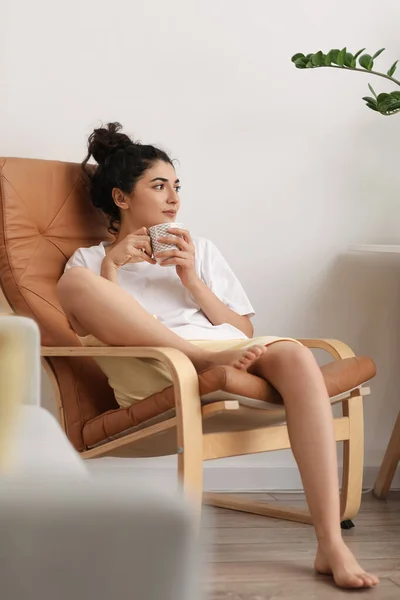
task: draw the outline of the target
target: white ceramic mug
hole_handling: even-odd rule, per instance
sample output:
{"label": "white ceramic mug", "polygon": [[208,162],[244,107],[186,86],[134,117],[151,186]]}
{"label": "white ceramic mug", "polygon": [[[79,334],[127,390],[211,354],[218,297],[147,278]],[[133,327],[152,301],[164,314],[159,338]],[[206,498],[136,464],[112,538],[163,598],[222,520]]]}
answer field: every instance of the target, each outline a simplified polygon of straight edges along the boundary
{"label": "white ceramic mug", "polygon": [[[158,224],[153,226],[148,229],[149,235],[151,239],[153,254],[164,251],[179,248],[174,244],[166,244],[158,242],[157,239],[161,237],[167,237],[173,234],[168,234],[168,230],[172,228],[179,229],[183,229],[184,225],[181,223],[172,222],[174,223],[166,223]],[[155,259],[158,263],[162,259]]]}

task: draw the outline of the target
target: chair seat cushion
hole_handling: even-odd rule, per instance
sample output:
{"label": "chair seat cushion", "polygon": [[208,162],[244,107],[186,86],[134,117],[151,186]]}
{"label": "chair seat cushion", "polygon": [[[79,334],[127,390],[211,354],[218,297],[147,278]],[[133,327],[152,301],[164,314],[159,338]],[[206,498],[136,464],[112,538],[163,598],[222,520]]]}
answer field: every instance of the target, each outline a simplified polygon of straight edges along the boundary
{"label": "chair seat cushion", "polygon": [[[174,389],[172,385],[166,389],[128,407],[108,411],[88,421],[83,427],[83,437],[86,447],[92,447],[155,418],[175,408]],[[282,398],[272,385],[260,377],[241,371],[229,366],[217,366],[199,373],[199,382],[200,398],[205,399],[216,392],[224,392],[264,402],[268,404],[283,405]],[[330,399],[358,387],[375,376],[376,370],[373,361],[367,357],[353,357],[325,364],[321,369]]]}

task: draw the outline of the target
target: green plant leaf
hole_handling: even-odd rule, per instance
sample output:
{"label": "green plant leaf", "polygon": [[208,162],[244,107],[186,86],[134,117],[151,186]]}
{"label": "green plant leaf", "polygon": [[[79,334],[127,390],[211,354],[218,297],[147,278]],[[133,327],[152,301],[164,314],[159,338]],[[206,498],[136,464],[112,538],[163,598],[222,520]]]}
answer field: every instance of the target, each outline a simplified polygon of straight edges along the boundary
{"label": "green plant leaf", "polygon": [[390,104],[387,109],[388,110],[393,111],[391,110],[396,110],[400,109],[400,101],[396,101],[396,102]]}
{"label": "green plant leaf", "polygon": [[357,52],[354,56],[355,59],[357,59],[361,53],[362,54],[365,50],[365,48],[363,48]]}
{"label": "green plant leaf", "polygon": [[294,64],[299,58],[303,58],[306,56],[302,53],[297,53],[293,56],[292,56],[291,60]]}
{"label": "green plant leaf", "polygon": [[377,98],[377,94],[376,93],[371,85],[372,84],[368,84],[368,86],[370,90],[374,96],[376,98]]}
{"label": "green plant leaf", "polygon": [[377,102],[377,107],[379,111],[380,112],[384,114],[388,112],[386,111],[392,110],[391,106],[393,105],[397,105],[398,101],[398,100],[394,99],[391,95],[386,93],[383,93],[378,95]]}
{"label": "green plant leaf", "polygon": [[334,64],[337,64],[337,58],[339,54],[340,50],[338,49],[333,49],[329,51],[330,56],[331,54],[331,59]]}
{"label": "green plant leaf", "polygon": [[390,95],[387,93],[380,93],[377,98],[377,102],[380,103],[390,98]]}
{"label": "green plant leaf", "polygon": [[353,56],[351,53],[347,52],[346,53],[344,59],[344,65],[347,67],[353,67],[353,63],[355,66],[355,61]]}
{"label": "green plant leaf", "polygon": [[365,101],[375,105],[377,104],[377,102],[375,98],[367,96],[368,97],[365,97],[361,98]]}
{"label": "green plant leaf", "polygon": [[297,68],[301,69],[305,69],[307,64],[306,61],[305,57],[303,58],[299,57],[301,58],[296,59],[295,63],[294,63],[296,67]]}
{"label": "green plant leaf", "polygon": [[312,68],[313,66],[313,64],[311,60],[309,60],[306,64],[306,68]]}
{"label": "green plant leaf", "polygon": [[386,48],[381,48],[383,49],[378,50],[372,57],[373,60],[377,58],[385,49]]}
{"label": "green plant leaf", "polygon": [[314,66],[318,67],[322,65],[323,61],[323,56],[322,51],[319,51],[311,57],[311,61],[313,65]]}
{"label": "green plant leaf", "polygon": [[397,59],[390,68],[387,73],[388,76],[391,77],[393,76],[396,70],[398,61]]}
{"label": "green plant leaf", "polygon": [[344,48],[338,53],[337,60],[337,65],[343,67],[344,65],[345,58],[346,54],[346,48]]}
{"label": "green plant leaf", "polygon": [[393,91],[395,92],[391,92],[390,95],[396,100],[400,100],[400,92],[398,91]]}
{"label": "green plant leaf", "polygon": [[375,111],[378,111],[377,107],[375,107],[377,106],[370,103],[366,102],[368,103],[366,105],[371,109]]}
{"label": "green plant leaf", "polygon": [[359,63],[364,69],[368,70],[372,70],[373,64],[373,60],[371,56],[367,54],[363,54],[359,59]]}

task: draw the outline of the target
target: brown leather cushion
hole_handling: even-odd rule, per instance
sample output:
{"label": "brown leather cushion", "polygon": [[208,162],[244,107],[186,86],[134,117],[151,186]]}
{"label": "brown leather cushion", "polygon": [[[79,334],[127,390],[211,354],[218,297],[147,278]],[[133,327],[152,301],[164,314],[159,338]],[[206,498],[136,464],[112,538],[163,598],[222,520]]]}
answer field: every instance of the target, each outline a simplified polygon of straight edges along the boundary
{"label": "brown leather cushion", "polygon": [[[160,415],[175,407],[173,385],[160,392],[155,394],[148,398],[123,409],[112,410],[87,422],[84,427],[83,432],[84,441],[87,447],[92,447]],[[274,404],[283,404],[282,399],[275,389],[263,379],[227,366],[219,366],[205,371],[199,374],[199,383],[200,395],[204,396],[218,390]],[[375,366],[372,360],[366,357],[355,357],[329,363],[321,368],[330,398],[334,397],[357,387],[374,377],[376,372]]]}
{"label": "brown leather cushion", "polygon": [[[63,272],[66,261],[78,247],[94,245],[109,237],[105,219],[92,205],[78,164],[41,160],[14,158],[0,158],[0,283],[7,300],[16,313],[33,318],[39,324],[43,346],[75,346],[79,343],[58,302],[55,285]],[[78,450],[83,449],[82,429],[85,422],[103,412],[117,407],[114,396],[105,376],[91,358],[57,358],[49,360],[59,385],[69,439]]]}

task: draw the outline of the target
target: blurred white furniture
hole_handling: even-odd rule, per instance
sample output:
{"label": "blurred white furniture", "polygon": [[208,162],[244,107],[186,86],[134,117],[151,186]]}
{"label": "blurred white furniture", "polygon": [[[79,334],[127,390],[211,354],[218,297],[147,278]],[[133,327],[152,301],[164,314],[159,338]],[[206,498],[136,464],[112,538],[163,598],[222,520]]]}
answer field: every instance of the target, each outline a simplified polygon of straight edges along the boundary
{"label": "blurred white furniture", "polygon": [[[388,494],[400,460],[400,413],[399,413],[381,466],[374,487],[374,494],[380,498],[385,498]],[[372,244],[368,245],[354,245],[349,248],[351,251],[360,252],[385,253],[392,254],[400,254],[400,245],[389,245]]]}
{"label": "blurred white furniture", "polygon": [[137,600],[196,600],[199,585],[194,575],[198,565],[192,534],[192,521],[189,512],[178,498],[154,491],[138,491],[135,481],[115,478],[74,480],[71,476],[56,480],[42,476],[32,481],[29,477],[0,480],[0,597],[5,600]]}
{"label": "blurred white furniture", "polygon": [[55,418],[47,411],[40,407],[40,337],[38,328],[33,320],[16,316],[0,315],[0,472],[9,473],[15,476],[49,475],[51,473],[56,477],[60,473],[63,477],[70,474],[77,475],[87,475],[87,470],[77,453],[73,449]]}
{"label": "blurred white furniture", "polygon": [[193,525],[192,512],[180,497],[155,490],[138,490],[135,480],[113,476],[91,478],[82,461],[70,444],[60,426],[48,412],[39,407],[40,375],[40,343],[38,329],[33,321],[21,317],[0,315],[0,598],[6,600],[116,600],[129,598],[133,600],[195,600],[199,597],[198,564]]}

